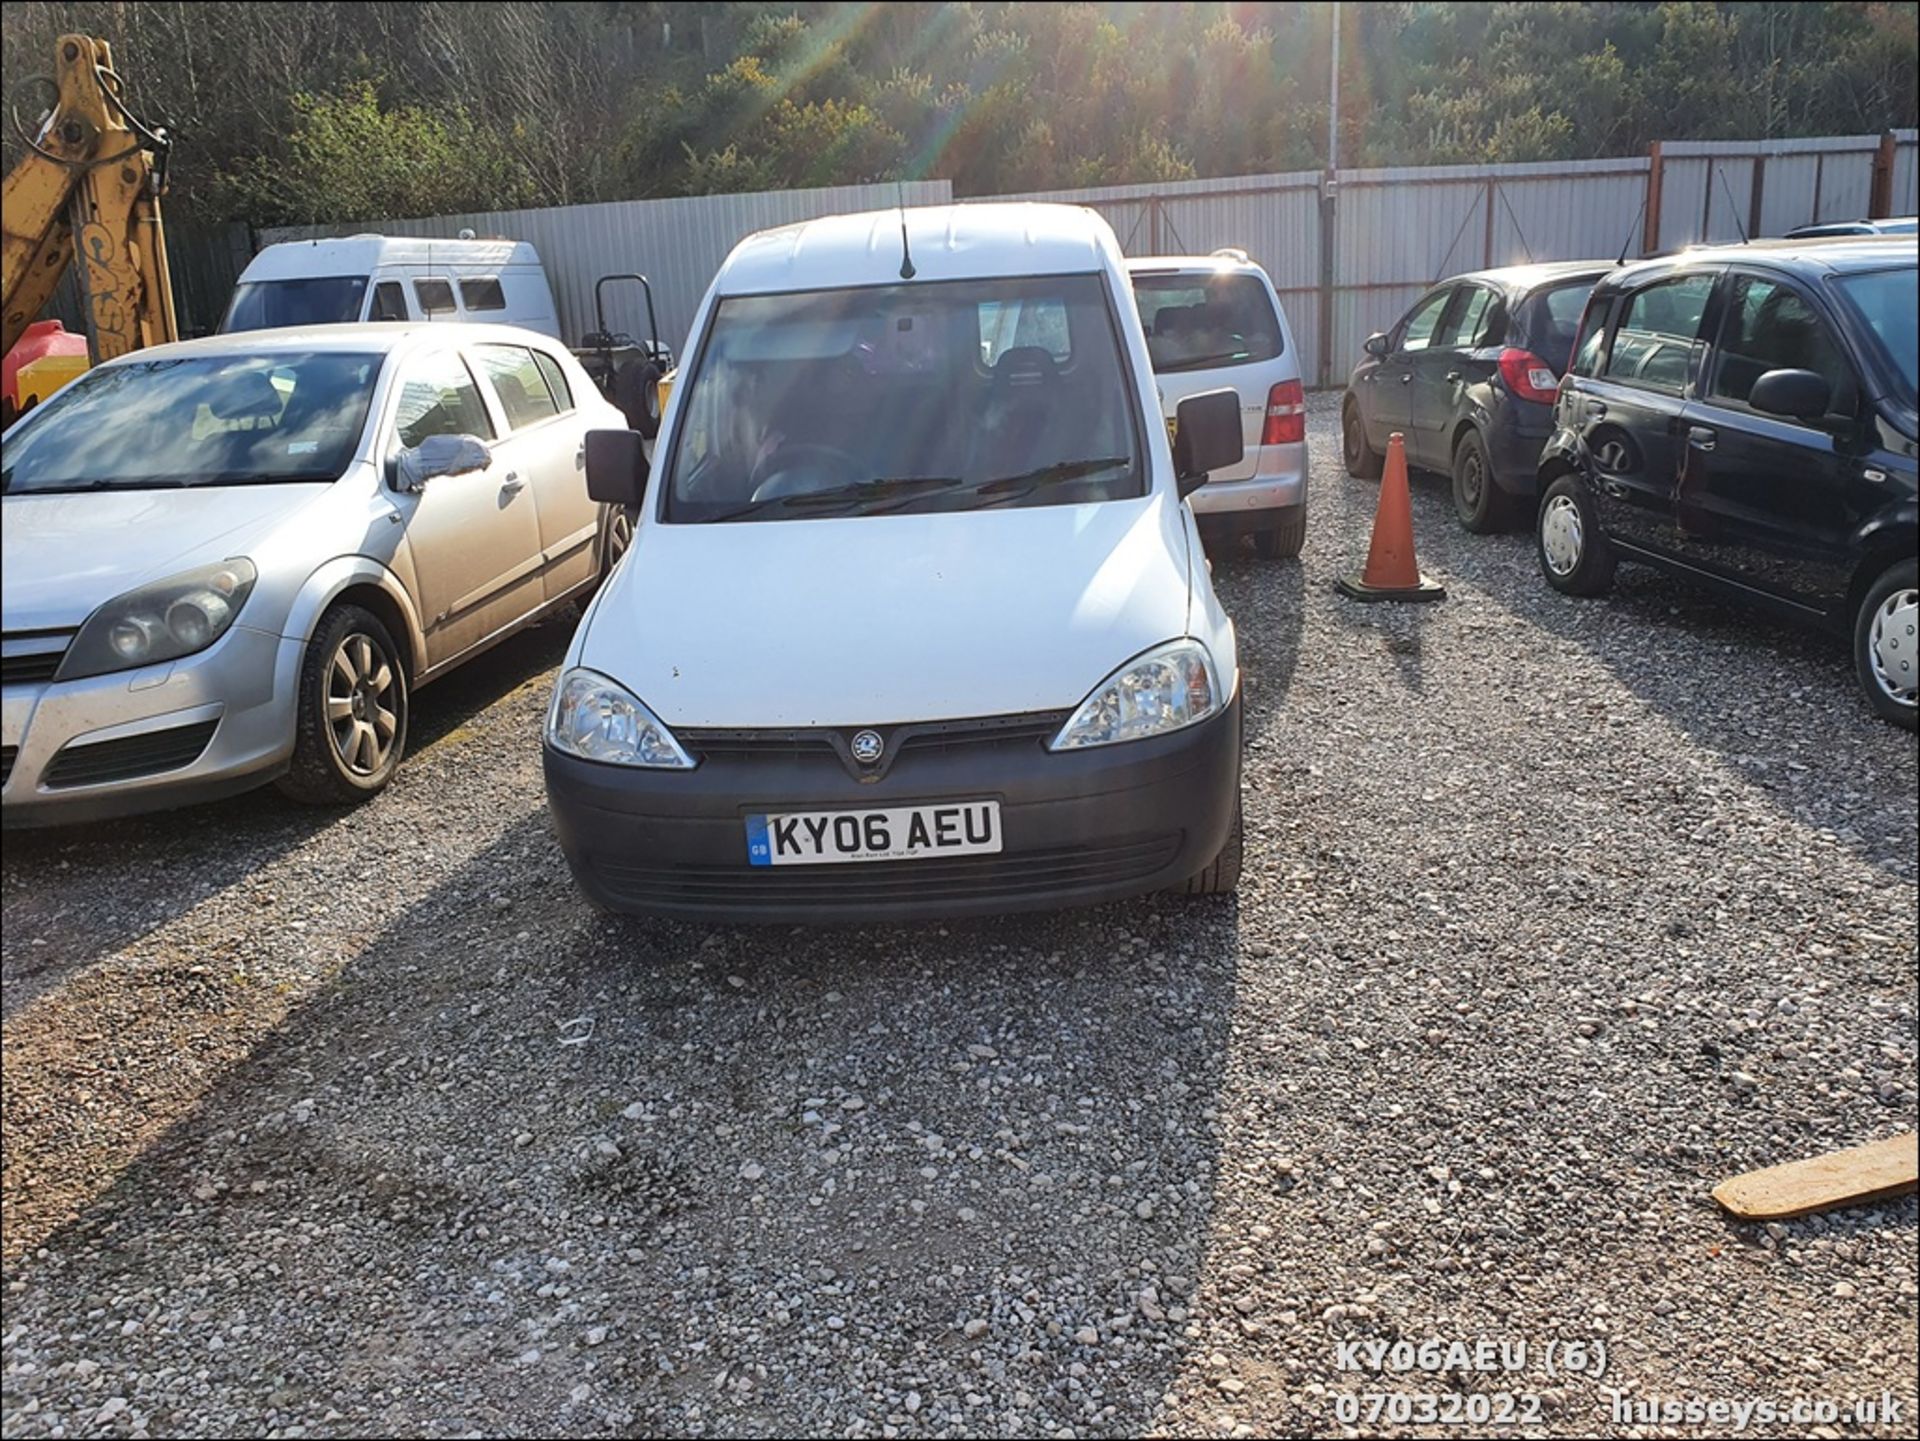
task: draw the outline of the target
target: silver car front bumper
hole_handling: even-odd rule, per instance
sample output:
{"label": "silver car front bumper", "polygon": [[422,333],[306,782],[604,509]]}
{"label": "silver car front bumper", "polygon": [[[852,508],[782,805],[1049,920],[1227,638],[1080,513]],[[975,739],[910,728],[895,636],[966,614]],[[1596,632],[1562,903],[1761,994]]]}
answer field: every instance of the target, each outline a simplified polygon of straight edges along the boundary
{"label": "silver car front bumper", "polygon": [[203,801],[261,784],[284,770],[293,748],[298,672],[304,642],[237,625],[207,651],[177,661],[92,678],[8,686],[0,696],[0,735],[7,761],[0,816],[8,828],[112,817]]}

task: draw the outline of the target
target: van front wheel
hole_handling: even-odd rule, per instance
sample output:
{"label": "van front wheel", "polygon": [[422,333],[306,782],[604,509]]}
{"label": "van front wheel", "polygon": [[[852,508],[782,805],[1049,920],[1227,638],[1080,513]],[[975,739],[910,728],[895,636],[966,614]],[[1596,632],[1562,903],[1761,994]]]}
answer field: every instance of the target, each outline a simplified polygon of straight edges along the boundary
{"label": "van front wheel", "polygon": [[1178,888],[1180,892],[1189,895],[1231,894],[1236,888],[1241,875],[1244,844],[1243,815],[1241,805],[1237,797],[1228,835],[1220,851],[1210,865]]}

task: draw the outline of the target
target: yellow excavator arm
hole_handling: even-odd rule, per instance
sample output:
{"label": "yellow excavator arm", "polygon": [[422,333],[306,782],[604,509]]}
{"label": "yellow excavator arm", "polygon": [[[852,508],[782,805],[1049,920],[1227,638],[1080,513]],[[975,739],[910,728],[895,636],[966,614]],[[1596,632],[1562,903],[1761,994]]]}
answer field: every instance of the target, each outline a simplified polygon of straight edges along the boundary
{"label": "yellow excavator arm", "polygon": [[0,351],[10,350],[48,302],[68,264],[78,258],[94,356],[99,361],[178,338],[160,210],[168,145],[166,133],[144,126],[127,108],[107,42],[81,35],[65,35],[56,48],[55,103],[35,134],[21,136],[29,151],[5,179],[0,208],[4,245],[0,261]]}

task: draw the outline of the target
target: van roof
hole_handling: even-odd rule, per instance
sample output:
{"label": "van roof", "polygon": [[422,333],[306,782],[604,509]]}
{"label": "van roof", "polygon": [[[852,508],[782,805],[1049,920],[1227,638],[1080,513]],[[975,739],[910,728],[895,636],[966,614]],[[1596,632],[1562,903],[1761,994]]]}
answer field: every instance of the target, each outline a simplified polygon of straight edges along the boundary
{"label": "van roof", "polygon": [[366,275],[383,265],[434,266],[478,266],[539,265],[539,256],[532,243],[510,240],[403,237],[366,234],[347,237],[278,242],[264,248],[250,260],[241,279],[248,281],[298,278],[325,275]]}
{"label": "van roof", "polygon": [[738,245],[721,268],[714,284],[722,295],[832,289],[901,283],[903,224],[917,282],[983,277],[1096,272],[1122,263],[1118,243],[1104,219],[1087,208],[1060,204],[1004,202],[884,210],[816,219],[751,235]]}

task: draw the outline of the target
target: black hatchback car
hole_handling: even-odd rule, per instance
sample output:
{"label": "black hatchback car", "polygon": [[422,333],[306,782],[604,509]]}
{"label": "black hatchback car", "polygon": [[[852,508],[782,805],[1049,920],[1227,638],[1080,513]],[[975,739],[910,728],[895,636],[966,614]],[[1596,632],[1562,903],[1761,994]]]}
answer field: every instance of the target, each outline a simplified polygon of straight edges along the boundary
{"label": "black hatchback car", "polygon": [[1583,261],[1509,267],[1456,276],[1433,287],[1389,332],[1374,334],[1365,343],[1366,354],[1350,376],[1343,404],[1343,453],[1351,475],[1378,478],[1389,434],[1402,432],[1410,465],[1451,475],[1456,514],[1471,532],[1499,530],[1535,496],[1540,453],[1553,428],[1551,406],[1589,293],[1611,262]]}
{"label": "black hatchback car", "polygon": [[1555,410],[1556,431],[1541,456],[1537,540],[1543,574],[1560,591],[1587,596],[1608,589],[1618,559],[1657,565],[1850,635],[1859,682],[1877,713],[1912,730],[1920,678],[1916,500],[1916,241],[1904,237],[1769,242],[1689,251],[1624,267],[1595,287]]}

